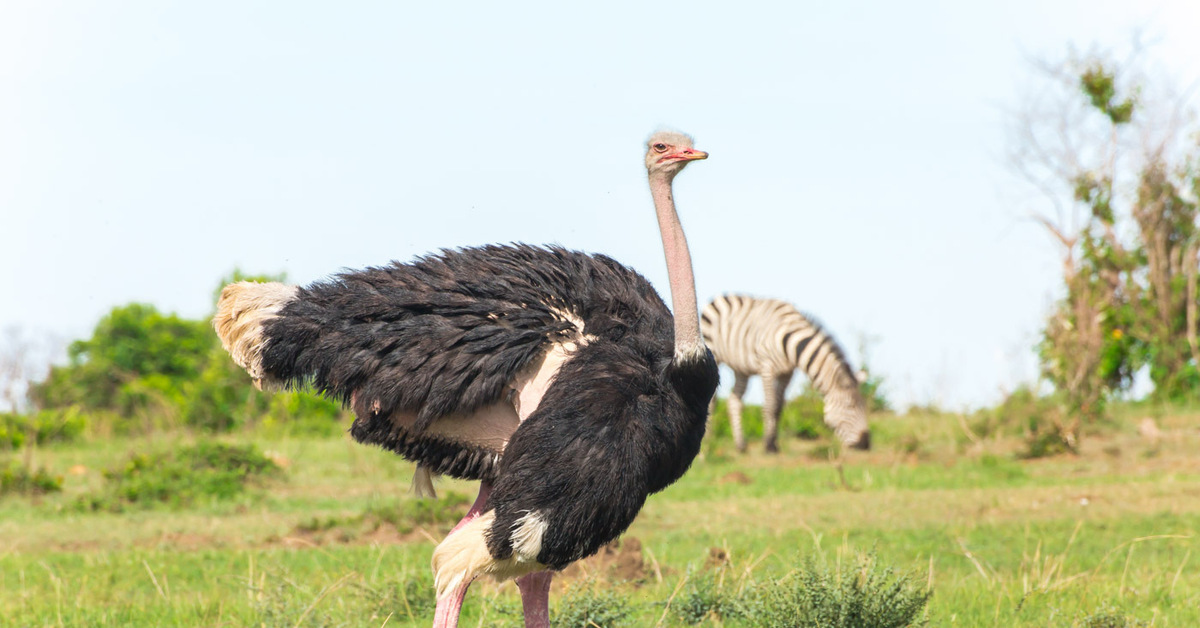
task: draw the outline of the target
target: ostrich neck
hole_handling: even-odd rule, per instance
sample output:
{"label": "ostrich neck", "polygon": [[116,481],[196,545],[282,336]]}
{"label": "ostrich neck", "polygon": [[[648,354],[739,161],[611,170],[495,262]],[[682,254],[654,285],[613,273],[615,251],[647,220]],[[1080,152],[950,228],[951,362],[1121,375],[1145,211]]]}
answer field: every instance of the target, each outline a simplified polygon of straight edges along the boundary
{"label": "ostrich neck", "polygon": [[674,206],[671,177],[660,173],[651,173],[649,181],[658,220],[666,259],[674,318],[675,358],[695,356],[703,351],[692,265],[685,235]]}

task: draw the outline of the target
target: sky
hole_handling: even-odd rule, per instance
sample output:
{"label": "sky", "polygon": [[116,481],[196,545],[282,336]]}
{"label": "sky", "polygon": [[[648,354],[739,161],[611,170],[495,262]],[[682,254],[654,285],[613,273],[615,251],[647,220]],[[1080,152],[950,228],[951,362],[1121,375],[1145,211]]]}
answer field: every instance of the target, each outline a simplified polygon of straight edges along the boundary
{"label": "sky", "polygon": [[32,337],[79,339],[112,307],[138,300],[193,319],[209,315],[216,285],[235,268],[251,273],[284,273],[296,284],[445,248],[496,242],[552,243],[610,255],[645,274],[666,295],[666,272],[642,161],[645,137],[662,126],[687,131],[711,158],[691,165],[676,181],[676,201],[692,249],[701,308],[713,295],[734,292],[785,299],[820,318],[858,364],[865,354],[895,405],[935,403],[951,408],[984,406],[1038,373],[1032,347],[1058,288],[1058,252],[1040,227],[1026,218],[1040,200],[1021,189],[1006,161],[1012,112],[1035,77],[1030,59],[1062,59],[1070,48],[1120,47],[1140,30],[1153,58],[1183,85],[1200,78],[1200,2],[1064,0],[740,3],[436,3],[58,2],[11,0],[0,5],[0,327]]}

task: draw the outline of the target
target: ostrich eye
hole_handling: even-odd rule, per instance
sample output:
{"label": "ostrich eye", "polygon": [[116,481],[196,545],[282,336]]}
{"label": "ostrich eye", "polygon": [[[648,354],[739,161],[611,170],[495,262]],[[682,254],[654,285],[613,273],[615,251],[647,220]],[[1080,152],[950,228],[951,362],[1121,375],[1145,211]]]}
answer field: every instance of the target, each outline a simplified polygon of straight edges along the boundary
{"label": "ostrich eye", "polygon": [[667,150],[667,146],[662,143],[658,143],[653,146],[654,150],[661,153],[661,152],[665,152]]}

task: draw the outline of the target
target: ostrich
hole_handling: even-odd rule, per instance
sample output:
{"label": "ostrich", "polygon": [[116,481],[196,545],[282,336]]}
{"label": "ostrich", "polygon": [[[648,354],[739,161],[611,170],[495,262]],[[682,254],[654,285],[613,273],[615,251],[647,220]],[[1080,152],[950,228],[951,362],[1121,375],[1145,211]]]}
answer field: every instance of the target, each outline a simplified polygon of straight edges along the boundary
{"label": "ostrich", "polygon": [[433,473],[481,481],[479,494],[465,516],[435,549],[432,561],[437,593],[434,627],[455,627],[470,582],[481,575],[517,580],[527,627],[548,627],[548,593],[553,572],[592,554],[627,530],[648,497],[681,478],[700,449],[709,401],[717,385],[717,365],[702,340],[690,256],[672,197],[672,180],[689,162],[706,158],[685,134],[660,131],[649,138],[645,160],[666,258],[674,317],[645,277],[605,256],[522,244],[446,250],[402,263],[341,274],[305,287],[241,282],[224,287],[213,322],[225,348],[259,387],[280,388],[310,382],[321,392],[350,405],[356,416],[350,432],[357,441],[382,447],[418,463],[413,486],[428,493]]}

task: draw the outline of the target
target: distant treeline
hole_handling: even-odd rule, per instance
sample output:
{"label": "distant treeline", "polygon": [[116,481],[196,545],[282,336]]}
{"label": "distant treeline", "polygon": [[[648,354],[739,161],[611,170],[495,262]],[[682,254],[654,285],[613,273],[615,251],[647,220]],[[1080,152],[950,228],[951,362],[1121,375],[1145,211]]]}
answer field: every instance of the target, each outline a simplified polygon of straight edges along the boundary
{"label": "distant treeline", "polygon": [[[223,432],[242,427],[275,428],[289,432],[328,434],[344,429],[345,413],[339,404],[309,392],[264,393],[255,389],[246,373],[234,364],[222,347],[208,320],[191,320],[160,312],[152,305],[136,303],[114,308],[98,322],[90,338],[70,343],[67,363],[52,367],[45,380],[31,385],[29,395],[34,411],[25,415],[12,413],[0,416],[0,448],[71,439],[85,429],[96,434],[132,434],[184,428],[207,432]],[[246,278],[238,272],[227,281]]]}

